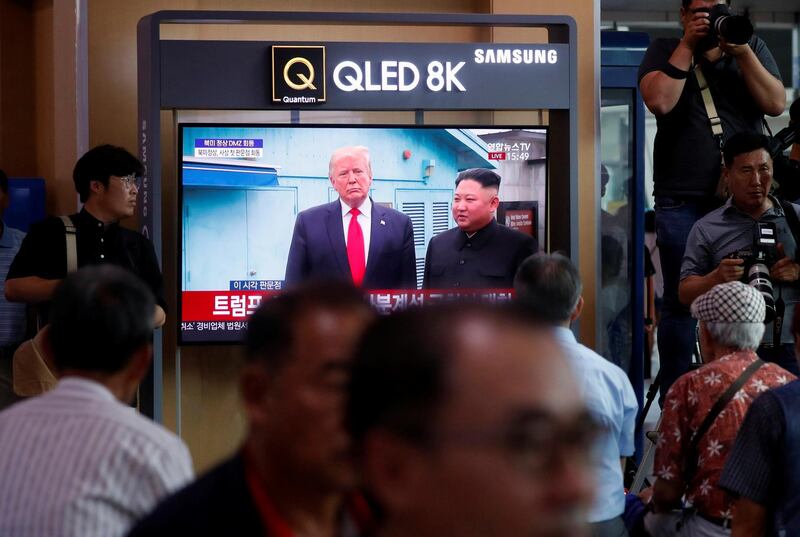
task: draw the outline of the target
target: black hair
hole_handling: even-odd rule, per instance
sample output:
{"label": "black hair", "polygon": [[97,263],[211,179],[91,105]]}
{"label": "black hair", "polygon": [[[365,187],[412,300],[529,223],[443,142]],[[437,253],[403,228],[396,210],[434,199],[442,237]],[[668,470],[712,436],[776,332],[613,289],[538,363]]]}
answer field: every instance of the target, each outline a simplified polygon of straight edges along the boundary
{"label": "black hair", "polygon": [[754,132],[744,131],[732,135],[725,143],[723,150],[724,163],[727,168],[731,167],[736,156],[754,151],[760,149],[764,149],[769,153],[770,142],[767,136]]}
{"label": "black hair", "polygon": [[245,343],[246,359],[251,362],[257,361],[263,363],[272,370],[278,370],[289,356],[295,339],[303,335],[296,333],[296,324],[298,320],[312,312],[321,310],[339,312],[362,311],[369,316],[372,311],[363,293],[351,285],[337,282],[317,282],[294,288],[273,298],[265,299],[249,319]]}
{"label": "black hair", "polygon": [[138,177],[144,174],[144,167],[138,159],[124,148],[106,144],[95,147],[84,154],[77,162],[73,171],[73,180],[81,202],[85,203],[89,197],[91,181],[98,181],[108,187],[109,180],[112,175],[122,177],[132,174]]}
{"label": "black hair", "polygon": [[474,180],[478,182],[484,187],[494,187],[499,188],[501,177],[495,172],[491,170],[483,168],[473,168],[462,171],[458,174],[455,183],[457,187],[461,181],[468,179]]}
{"label": "black hair", "polygon": [[516,272],[514,283],[517,304],[527,313],[539,321],[552,324],[560,323],[568,320],[575,308],[581,295],[582,285],[578,271],[570,259],[559,253],[537,253],[524,260]]}
{"label": "black hair", "polygon": [[[684,9],[688,9],[692,1],[693,0],[682,0],[682,6]],[[726,2],[725,3],[730,6],[732,1],[733,0],[726,0]]]}
{"label": "black hair", "polygon": [[8,194],[9,182],[7,174],[1,169],[0,170],[0,190],[4,194]]}
{"label": "black hair", "polygon": [[150,342],[152,337],[155,300],[152,291],[130,271],[114,265],[97,265],[85,267],[69,275],[54,293],[50,315],[50,339],[53,348],[55,364],[59,370],[69,369],[107,373],[115,373],[124,369],[130,361],[134,352]]}

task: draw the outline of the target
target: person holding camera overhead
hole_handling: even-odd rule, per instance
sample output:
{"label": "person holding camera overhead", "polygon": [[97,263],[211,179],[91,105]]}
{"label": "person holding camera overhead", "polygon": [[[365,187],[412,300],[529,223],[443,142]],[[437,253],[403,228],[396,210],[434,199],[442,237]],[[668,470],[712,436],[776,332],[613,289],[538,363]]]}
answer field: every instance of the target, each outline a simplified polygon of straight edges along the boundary
{"label": "person holding camera overhead", "polygon": [[661,359],[661,400],[673,381],[689,369],[694,348],[694,321],[677,297],[681,262],[690,229],[697,220],[720,205],[714,196],[720,177],[722,143],[738,132],[750,131],[761,133],[764,114],[776,116],[784,112],[786,95],[774,58],[764,42],[753,34],[752,24],[745,16],[732,15],[725,0],[681,0],[680,17],[683,33],[680,39],[656,39],[650,44],[639,69],[639,86],[645,104],[657,119],[653,170],[657,236],[664,280],[664,301],[658,334],[658,346]]}
{"label": "person holding camera overhead", "polygon": [[800,206],[786,201],[780,202],[769,193],[772,183],[772,160],[768,153],[769,141],[766,136],[753,133],[737,133],[725,143],[723,177],[731,195],[723,206],[709,213],[694,224],[689,234],[680,274],[679,297],[683,304],[691,304],[694,299],[720,283],[740,280],[761,291],[767,305],[767,324],[758,353],[762,360],[775,363],[797,375],[800,371],[794,352],[794,338],[791,330],[795,304],[800,301],[800,265],[794,261],[797,250],[796,236],[800,227]]}

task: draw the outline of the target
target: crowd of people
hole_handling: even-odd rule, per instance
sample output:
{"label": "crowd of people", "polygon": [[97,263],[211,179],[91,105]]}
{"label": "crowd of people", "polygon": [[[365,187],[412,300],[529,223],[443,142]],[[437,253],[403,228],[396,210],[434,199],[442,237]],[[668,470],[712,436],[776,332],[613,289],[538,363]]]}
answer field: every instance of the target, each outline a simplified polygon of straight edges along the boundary
{"label": "crowd of people", "polygon": [[[650,501],[642,530],[653,536],[794,535],[800,532],[793,506],[799,497],[794,493],[792,411],[785,406],[792,401],[798,368],[796,345],[798,327],[795,318],[800,267],[796,260],[799,205],[773,195],[773,142],[763,134],[764,115],[779,116],[786,108],[786,93],[771,51],[759,36],[726,34],[716,20],[731,13],[723,0],[682,0],[679,14],[684,34],[678,39],[656,39],[650,45],[639,69],[639,86],[645,104],[658,120],[654,147],[655,231],[663,282],[663,298],[657,338],[660,361],[661,417],[654,464],[655,484],[642,495]],[[703,365],[692,371],[693,357],[699,357]],[[762,419],[765,404],[773,413]]]}
{"label": "crowd of people", "polygon": [[[229,458],[195,479],[188,447],[179,437],[129,407],[151,364],[153,331],[166,321],[163,281],[152,242],[118,223],[135,212],[143,165],[124,148],[98,145],[77,160],[72,179],[83,206],[80,212],[35,223],[26,235],[0,221],[0,271],[4,277],[0,315],[0,536],[233,535],[362,537],[519,536],[717,536],[800,535],[800,391],[797,343],[800,332],[797,249],[800,206],[772,195],[772,145],[761,131],[764,114],[779,115],[786,106],[784,89],[769,48],[755,35],[745,43],[730,43],[708,23],[722,0],[681,0],[682,38],[652,42],[640,67],[640,90],[659,125],[654,147],[655,231],[664,290],[658,333],[662,408],[651,488],[625,495],[626,459],[634,455],[638,402],[626,371],[578,341],[573,330],[584,308],[581,278],[572,260],[558,253],[539,253],[537,240],[496,222],[501,177],[495,171],[473,167],[455,178],[452,212],[456,226],[429,241],[422,282],[417,281],[413,226],[407,214],[372,203],[370,151],[364,146],[342,147],[331,156],[328,179],[340,198],[297,215],[285,275],[289,290],[263,302],[248,320],[239,388],[248,427],[244,441]],[[464,301],[378,316],[365,299],[364,289],[413,288],[514,288],[514,301],[503,306]],[[8,178],[0,172],[0,217],[8,204]],[[695,354],[702,366],[689,367]]]}

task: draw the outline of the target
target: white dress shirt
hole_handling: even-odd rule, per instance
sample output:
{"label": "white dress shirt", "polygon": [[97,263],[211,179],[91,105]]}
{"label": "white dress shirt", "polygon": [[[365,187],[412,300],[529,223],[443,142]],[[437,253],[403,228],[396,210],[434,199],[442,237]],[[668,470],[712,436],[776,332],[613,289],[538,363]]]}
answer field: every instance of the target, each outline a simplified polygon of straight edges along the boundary
{"label": "white dress shirt", "polygon": [[0,535],[6,537],[27,536],[48,537],[111,537],[124,535],[133,523],[146,514],[166,495],[187,483],[193,475],[190,455],[184,442],[172,433],[119,402],[105,386],[85,378],[65,377],[51,392],[16,404],[0,413]]}
{"label": "white dress shirt", "polygon": [[[357,218],[357,220],[361,227],[364,239],[365,257],[365,266],[368,261],[371,233],[371,217],[372,203],[369,195],[358,209],[360,213]],[[348,230],[352,216],[350,213],[351,208],[340,198],[340,202],[342,213],[343,232],[346,246],[348,242]]]}

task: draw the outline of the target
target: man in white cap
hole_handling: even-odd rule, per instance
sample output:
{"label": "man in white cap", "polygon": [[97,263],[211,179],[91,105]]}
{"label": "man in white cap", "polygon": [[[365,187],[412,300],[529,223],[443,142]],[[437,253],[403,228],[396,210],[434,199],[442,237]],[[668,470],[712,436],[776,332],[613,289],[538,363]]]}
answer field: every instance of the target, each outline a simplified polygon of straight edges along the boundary
{"label": "man in white cap", "polygon": [[717,285],[696,299],[691,306],[691,315],[699,321],[699,340],[704,366],[680,377],[672,386],[666,396],[654,466],[657,479],[653,488],[652,505],[655,515],[647,516],[646,523],[652,535],[658,533],[657,527],[667,518],[657,516],[679,506],[684,493],[694,509],[692,514],[684,518],[682,535],[730,535],[731,501],[717,486],[723,467],[748,408],[758,394],[771,388],[784,385],[796,377],[774,364],[761,362],[755,352],[764,332],[765,303],[758,290],[737,281]]}

